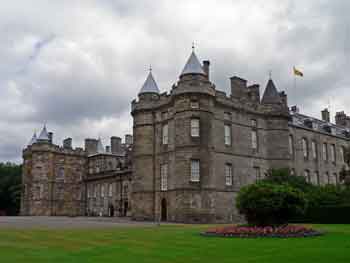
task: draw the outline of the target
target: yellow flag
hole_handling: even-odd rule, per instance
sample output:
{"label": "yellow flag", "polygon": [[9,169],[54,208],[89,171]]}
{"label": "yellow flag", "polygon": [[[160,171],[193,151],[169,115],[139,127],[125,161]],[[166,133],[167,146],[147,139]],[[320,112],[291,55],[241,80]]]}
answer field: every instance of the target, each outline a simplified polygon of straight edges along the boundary
{"label": "yellow flag", "polygon": [[304,72],[302,72],[294,67],[293,66],[293,71],[295,76],[298,76],[303,77],[304,76],[303,73]]}

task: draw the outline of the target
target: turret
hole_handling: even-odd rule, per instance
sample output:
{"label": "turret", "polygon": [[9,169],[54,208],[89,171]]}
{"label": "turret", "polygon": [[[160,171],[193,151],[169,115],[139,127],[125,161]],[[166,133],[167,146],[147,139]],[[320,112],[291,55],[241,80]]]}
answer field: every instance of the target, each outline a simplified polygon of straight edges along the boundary
{"label": "turret", "polygon": [[272,79],[270,78],[265,89],[262,100],[262,104],[281,104],[283,101],[280,94],[278,92]]}
{"label": "turret", "polygon": [[38,143],[50,143],[50,137],[48,132],[47,131],[46,126],[45,124],[37,140]]}

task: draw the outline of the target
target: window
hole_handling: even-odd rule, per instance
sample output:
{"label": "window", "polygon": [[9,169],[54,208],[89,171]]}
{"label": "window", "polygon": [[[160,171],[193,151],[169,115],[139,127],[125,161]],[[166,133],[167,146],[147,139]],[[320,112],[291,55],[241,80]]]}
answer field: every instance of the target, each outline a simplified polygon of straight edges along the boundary
{"label": "window", "polygon": [[191,175],[190,180],[193,182],[199,182],[200,180],[200,161],[198,160],[191,160]]}
{"label": "window", "polygon": [[200,135],[200,120],[196,118],[192,119],[191,120],[191,136],[194,137],[199,137]]}
{"label": "window", "polygon": [[191,108],[194,109],[198,109],[199,107],[199,102],[195,100],[191,100],[190,105]]}
{"label": "window", "polygon": [[312,154],[313,160],[317,160],[317,153],[316,142],[314,141],[312,141],[311,147],[312,145],[311,149],[312,147]]}
{"label": "window", "polygon": [[326,172],[325,176],[326,182],[326,184],[330,184],[331,182],[330,175],[329,177],[329,172]]}
{"label": "window", "polygon": [[254,129],[251,131],[251,137],[252,149],[256,150],[258,147],[257,131]]}
{"label": "window", "polygon": [[226,186],[232,186],[233,182],[232,169],[232,164],[225,164],[225,182]]}
{"label": "window", "polygon": [[258,181],[261,179],[260,167],[253,167],[255,176],[255,180]]}
{"label": "window", "polygon": [[302,147],[304,159],[307,159],[308,157],[308,148],[307,141],[304,137],[302,140]]}
{"label": "window", "polygon": [[162,120],[164,120],[168,119],[168,112],[166,111],[164,112],[162,112]]}
{"label": "window", "polygon": [[328,160],[327,148],[327,144],[325,143],[323,143],[322,150],[323,156],[323,160],[326,161]]}
{"label": "window", "polygon": [[91,196],[91,188],[89,185],[87,188],[87,198],[90,198]]}
{"label": "window", "polygon": [[64,181],[65,177],[65,172],[63,167],[61,167],[58,169],[57,176],[57,180]]}
{"label": "window", "polygon": [[311,182],[310,173],[308,170],[305,170],[304,173],[305,180],[310,183]]}
{"label": "window", "polygon": [[103,183],[101,186],[101,197],[104,197],[105,195],[105,186]]}
{"label": "window", "polygon": [[251,125],[256,128],[257,126],[257,121],[254,119],[251,120]]}
{"label": "window", "polygon": [[167,191],[168,187],[167,188],[168,174],[168,165],[166,164],[162,164],[161,167],[161,191]]}
{"label": "window", "polygon": [[226,125],[226,123],[224,127],[225,137],[225,145],[231,145],[231,127],[230,125]]}
{"label": "window", "polygon": [[292,157],[294,154],[294,143],[293,136],[291,135],[289,135],[289,152]]}
{"label": "window", "polygon": [[162,130],[162,141],[163,145],[167,145],[168,143],[168,124],[164,124]]}
{"label": "window", "polygon": [[336,159],[335,150],[335,146],[336,145],[332,144],[330,149],[331,157],[331,162],[334,163],[335,163]]}
{"label": "window", "polygon": [[341,162],[344,163],[345,161],[345,150],[343,146],[340,148],[340,154]]}
{"label": "window", "polygon": [[108,191],[109,197],[112,197],[113,195],[113,186],[110,182],[109,186],[109,190]]}
{"label": "window", "polygon": [[319,173],[320,172],[316,171],[315,170],[314,175],[312,179],[312,182],[311,183],[315,185],[319,185],[320,183]]}

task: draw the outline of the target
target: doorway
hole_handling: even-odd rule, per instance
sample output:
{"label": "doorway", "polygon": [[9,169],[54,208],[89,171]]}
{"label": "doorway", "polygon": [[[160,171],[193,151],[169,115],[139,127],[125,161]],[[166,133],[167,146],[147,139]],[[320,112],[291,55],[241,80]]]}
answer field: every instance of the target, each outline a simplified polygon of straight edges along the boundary
{"label": "doorway", "polygon": [[167,221],[167,203],[165,198],[163,198],[161,202],[161,221]]}

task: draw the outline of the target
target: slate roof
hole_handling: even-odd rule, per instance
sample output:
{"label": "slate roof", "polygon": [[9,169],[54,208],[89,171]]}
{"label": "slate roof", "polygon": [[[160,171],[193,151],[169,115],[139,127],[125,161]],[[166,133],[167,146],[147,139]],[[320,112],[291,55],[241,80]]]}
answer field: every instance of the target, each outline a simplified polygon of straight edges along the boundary
{"label": "slate roof", "polygon": [[46,127],[46,126],[45,124],[37,140],[42,141],[49,141],[49,137]]}
{"label": "slate roof", "polygon": [[281,98],[278,92],[272,79],[269,79],[263,95],[262,102],[264,104],[273,104],[282,103]]}
{"label": "slate roof", "polygon": [[159,89],[155,80],[154,79],[152,72],[150,71],[139,93],[139,94],[148,93],[155,93],[159,94]]}
{"label": "slate roof", "polygon": [[185,66],[182,71],[181,75],[190,74],[201,74],[205,75],[205,72],[204,72],[202,67],[194,51],[193,50]]}

